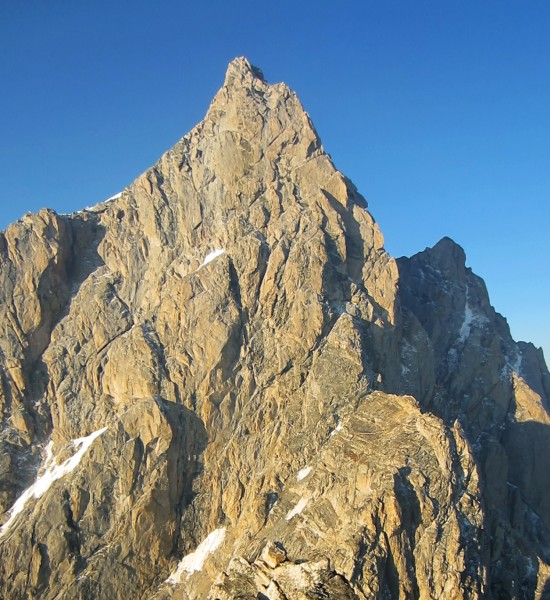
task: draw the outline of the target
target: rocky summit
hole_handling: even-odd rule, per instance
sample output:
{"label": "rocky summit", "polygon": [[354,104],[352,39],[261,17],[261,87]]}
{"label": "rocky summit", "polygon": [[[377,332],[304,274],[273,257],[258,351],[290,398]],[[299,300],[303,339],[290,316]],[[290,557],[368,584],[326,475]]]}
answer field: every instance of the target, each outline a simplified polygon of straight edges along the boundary
{"label": "rocky summit", "polygon": [[382,235],[355,186],[334,166],[296,95],[284,84],[269,85],[259,70],[242,57],[230,63],[225,80],[203,120],[122,193],[94,207],[67,216],[48,210],[24,217],[0,234],[0,590],[4,600],[225,600],[550,598],[550,377],[540,349],[512,339],[505,319],[493,310],[483,281],[465,266],[465,252],[448,238],[410,258],[393,259],[384,249]]}

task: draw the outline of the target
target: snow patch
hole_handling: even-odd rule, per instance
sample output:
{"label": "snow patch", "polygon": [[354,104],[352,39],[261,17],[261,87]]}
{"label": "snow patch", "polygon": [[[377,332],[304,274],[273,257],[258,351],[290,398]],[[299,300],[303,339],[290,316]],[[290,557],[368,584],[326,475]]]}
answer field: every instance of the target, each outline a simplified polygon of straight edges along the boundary
{"label": "snow patch", "polygon": [[521,353],[516,345],[512,356],[506,354],[506,362],[501,372],[501,379],[507,379],[513,371],[517,376],[521,376],[520,375],[522,364],[522,357]]}
{"label": "snow patch", "polygon": [[522,364],[522,356],[520,352],[516,347],[515,349],[515,356],[513,361],[509,361],[508,364],[509,368],[513,371],[518,375],[520,375],[520,372]]}
{"label": "snow patch", "polygon": [[467,294],[464,314],[464,318],[459,333],[459,340],[463,345],[470,335],[473,325],[479,325],[489,320],[486,317],[478,314],[475,314],[473,310],[468,301],[468,296]]}
{"label": "snow patch", "polygon": [[45,457],[44,468],[48,468],[52,463],[54,458],[53,453],[53,441],[49,440],[51,441],[46,445],[45,450],[46,457],[45,455]]}
{"label": "snow patch", "polygon": [[287,521],[289,521],[295,516],[301,514],[307,505],[309,501],[309,498],[301,498],[295,506],[287,513],[286,517],[285,517]]}
{"label": "snow patch", "polygon": [[339,422],[335,428],[330,434],[330,437],[334,436],[335,434],[343,429],[343,425],[342,422]]}
{"label": "snow patch", "polygon": [[472,325],[474,321],[474,314],[471,308],[467,302],[465,308],[464,319],[461,328],[459,332],[459,337],[461,342],[464,343],[470,334]]}
{"label": "snow patch", "polygon": [[121,197],[122,193],[123,192],[120,192],[116,194],[92,206],[86,207],[85,206],[84,211],[92,212],[96,211],[100,209],[106,204],[115,200]]}
{"label": "snow patch", "polygon": [[308,466],[306,466],[297,473],[296,479],[298,482],[302,480],[308,476],[312,469],[312,467]]}
{"label": "snow patch", "polygon": [[105,200],[104,201],[104,202],[108,202],[119,198],[122,196],[122,192],[120,192],[110,197]]}
{"label": "snow patch", "polygon": [[215,250],[209,253],[204,259],[203,263],[202,263],[200,268],[206,265],[225,253],[225,249],[215,249]]}
{"label": "snow patch", "polygon": [[59,465],[55,464],[55,459],[52,452],[53,446],[51,440],[45,448],[45,459],[43,467],[41,469],[42,473],[30,487],[25,490],[12,506],[10,510],[10,517],[0,529],[0,537],[9,529],[15,518],[24,508],[28,501],[32,498],[38,499],[48,490],[55,481],[74,470],[96,438],[103,434],[107,430],[107,426],[85,437],[75,439],[71,442],[77,450],[72,456]]}
{"label": "snow patch", "polygon": [[174,585],[180,583],[185,571],[188,577],[191,574],[202,570],[206,558],[218,548],[222,543],[225,537],[226,529],[221,528],[213,531],[205,538],[193,552],[183,557],[179,563],[176,571],[167,578],[166,582]]}

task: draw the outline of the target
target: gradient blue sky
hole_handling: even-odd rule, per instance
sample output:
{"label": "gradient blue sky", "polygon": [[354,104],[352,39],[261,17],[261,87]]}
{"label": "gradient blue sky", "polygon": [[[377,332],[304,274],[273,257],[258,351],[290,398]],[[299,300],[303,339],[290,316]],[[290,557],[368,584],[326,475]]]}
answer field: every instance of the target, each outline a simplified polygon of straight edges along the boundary
{"label": "gradient blue sky", "polygon": [[202,118],[232,58],[243,55],[262,68],[269,82],[284,81],[296,90],[339,169],[355,182],[385,234],[387,248],[394,256],[410,255],[448,235],[465,248],[469,266],[486,280],[494,307],[508,318],[514,338],[532,341],[550,357],[550,281],[548,275],[550,249],[550,4],[547,0],[414,0],[215,2],[92,0],[0,0],[0,230],[26,212],[48,206],[66,213],[97,202],[121,190]]}

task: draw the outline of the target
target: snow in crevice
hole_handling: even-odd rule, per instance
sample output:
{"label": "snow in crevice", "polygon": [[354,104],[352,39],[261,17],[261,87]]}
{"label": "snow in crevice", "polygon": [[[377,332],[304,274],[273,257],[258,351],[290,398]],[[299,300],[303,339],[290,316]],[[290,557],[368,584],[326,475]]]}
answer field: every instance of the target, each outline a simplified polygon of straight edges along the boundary
{"label": "snow in crevice", "polygon": [[510,366],[510,367],[516,374],[520,375],[521,368],[522,364],[522,356],[520,352],[516,349],[516,356],[514,361]]}
{"label": "snow in crevice", "polygon": [[39,472],[40,473],[35,482],[23,492],[10,509],[10,517],[0,529],[0,537],[9,529],[17,515],[23,510],[27,503],[32,498],[38,499],[49,489],[54,482],[75,469],[78,465],[86,452],[95,440],[107,430],[107,426],[85,437],[75,439],[71,441],[76,450],[74,454],[59,465],[56,464],[52,451],[54,443],[50,441],[45,448],[45,458],[44,463]]}
{"label": "snow in crevice", "polygon": [[272,492],[267,494],[266,511],[268,517],[269,517],[277,504],[278,504],[278,494],[274,492]]}
{"label": "snow in crevice", "polygon": [[514,346],[513,352],[509,354],[506,354],[506,362],[502,370],[501,375],[502,378],[506,378],[511,374],[509,373],[515,372],[519,376],[521,375],[522,359],[522,355],[517,346]]}
{"label": "snow in crevice", "polygon": [[120,192],[110,197],[103,201],[106,202],[107,202],[118,199],[119,198],[122,196],[122,192]]}
{"label": "snow in crevice", "polygon": [[225,249],[215,249],[215,250],[206,255],[206,256],[203,261],[203,262],[199,268],[201,268],[208,264],[217,258],[225,253]]}
{"label": "snow in crevice", "polygon": [[285,518],[288,522],[295,516],[301,514],[309,502],[309,498],[302,498],[298,502],[287,514]]}
{"label": "snow in crevice", "polygon": [[174,585],[180,583],[184,574],[188,576],[195,572],[201,571],[207,557],[215,551],[224,541],[226,530],[224,527],[213,531],[205,538],[193,552],[183,557],[179,563],[177,568],[166,580],[166,582]]}
{"label": "snow in crevice", "polygon": [[305,467],[298,472],[296,476],[296,479],[298,482],[306,478],[312,470],[312,467],[306,465],[306,467]]}
{"label": "snow in crevice", "polygon": [[53,452],[53,441],[50,440],[46,446],[44,450],[45,452],[44,469],[45,469],[49,468],[52,464],[54,459]]}
{"label": "snow in crevice", "polygon": [[464,344],[470,336],[473,325],[480,325],[488,320],[485,316],[475,313],[469,302],[469,297],[468,290],[466,290],[466,296],[463,321],[459,333],[459,343]]}
{"label": "snow in crevice", "polygon": [[474,322],[474,314],[470,306],[467,301],[465,307],[464,318],[459,334],[460,341],[463,343],[466,341],[470,334],[472,325]]}
{"label": "snow in crevice", "polygon": [[343,424],[340,420],[337,425],[333,431],[331,431],[330,436],[331,437],[335,435],[343,429]]}
{"label": "snow in crevice", "polygon": [[121,197],[122,196],[122,192],[120,192],[116,194],[92,206],[86,207],[85,206],[84,211],[93,212],[99,210],[105,206],[107,204]]}

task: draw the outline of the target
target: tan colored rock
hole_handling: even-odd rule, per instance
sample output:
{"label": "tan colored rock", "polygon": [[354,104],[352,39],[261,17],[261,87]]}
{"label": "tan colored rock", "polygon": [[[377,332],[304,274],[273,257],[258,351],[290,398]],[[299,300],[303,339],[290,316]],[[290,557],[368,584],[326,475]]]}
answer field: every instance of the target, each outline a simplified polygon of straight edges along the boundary
{"label": "tan colored rock", "polygon": [[273,541],[269,541],[264,547],[261,554],[261,560],[270,568],[275,568],[279,565],[286,560],[287,556],[286,552],[282,544]]}
{"label": "tan colored rock", "polygon": [[[543,359],[531,345],[514,343],[503,319],[492,310],[483,282],[465,268],[463,251],[449,239],[410,259],[396,261],[384,251],[382,234],[353,184],[334,166],[296,95],[284,84],[271,85],[242,57],[232,62],[204,120],[116,198],[65,218],[48,211],[26,217],[0,235],[0,504],[0,577],[6,597],[52,600],[145,598],[182,600],[252,598],[466,598],[543,597],[548,577],[548,397],[550,378]],[[20,513],[10,520],[15,499],[29,496]],[[37,481],[43,488],[37,496],[23,491]],[[211,533],[224,531],[222,542],[213,545]],[[57,474],[45,490],[41,476]]]}

